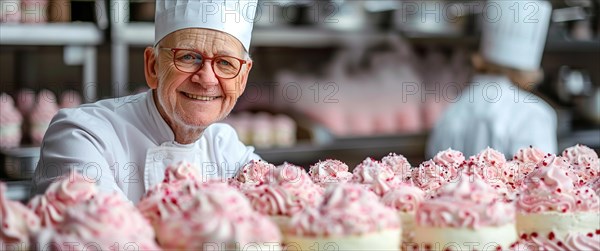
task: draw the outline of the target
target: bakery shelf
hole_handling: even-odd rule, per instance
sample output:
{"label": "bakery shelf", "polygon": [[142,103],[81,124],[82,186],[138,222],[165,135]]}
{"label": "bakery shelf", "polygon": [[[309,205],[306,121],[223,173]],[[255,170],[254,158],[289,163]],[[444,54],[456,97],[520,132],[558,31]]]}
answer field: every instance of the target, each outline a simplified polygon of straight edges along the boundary
{"label": "bakery shelf", "polygon": [[103,37],[102,32],[94,23],[84,22],[75,22],[73,23],[58,23],[36,24],[8,24],[4,23],[0,25],[0,44],[5,45],[53,45],[57,46],[70,45],[97,45],[103,42]]}

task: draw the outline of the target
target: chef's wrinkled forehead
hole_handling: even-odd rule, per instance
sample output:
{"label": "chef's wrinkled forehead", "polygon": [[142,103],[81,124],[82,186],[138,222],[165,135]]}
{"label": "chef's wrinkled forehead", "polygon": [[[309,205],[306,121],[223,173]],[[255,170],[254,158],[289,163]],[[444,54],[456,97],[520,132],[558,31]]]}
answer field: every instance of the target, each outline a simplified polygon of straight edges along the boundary
{"label": "chef's wrinkled forehead", "polygon": [[156,0],[155,29],[155,45],[159,43],[165,36],[175,31],[188,28],[200,28],[211,29],[228,33],[240,41],[246,51],[249,51],[254,18],[257,6],[257,0],[160,0]]}

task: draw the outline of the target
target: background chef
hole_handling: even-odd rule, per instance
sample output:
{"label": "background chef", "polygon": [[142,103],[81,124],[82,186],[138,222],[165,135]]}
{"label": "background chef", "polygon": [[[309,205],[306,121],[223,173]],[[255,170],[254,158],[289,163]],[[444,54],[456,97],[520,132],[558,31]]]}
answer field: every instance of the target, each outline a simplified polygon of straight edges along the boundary
{"label": "background chef", "polygon": [[[557,153],[556,115],[553,109],[540,98],[528,92],[541,80],[543,75],[540,68],[540,64],[550,21],[551,5],[546,1],[488,1],[488,3],[498,6],[500,11],[497,16],[497,20],[485,20],[482,32],[482,39],[479,53],[472,58],[473,65],[478,73],[472,79],[468,88],[462,92],[460,100],[450,106],[436,125],[430,137],[426,151],[427,157],[431,157],[439,151],[451,148],[461,151],[467,156],[474,155],[489,146],[509,156],[514,155],[519,148],[533,145],[548,153]],[[524,10],[532,10],[526,4],[535,8],[535,12]]]}
{"label": "background chef", "polygon": [[234,129],[227,125],[216,123],[227,116],[244,90],[252,64],[248,53],[257,1],[156,0],[155,45],[145,49],[144,62],[146,83],[152,89],[145,93],[114,99],[103,100],[74,109],[62,110],[53,120],[42,143],[40,160],[34,175],[34,193],[42,193],[54,179],[74,169],[96,183],[101,190],[118,192],[136,203],[147,189],[162,180],[166,166],[180,160],[187,160],[199,166],[204,179],[213,178],[226,178],[235,175],[240,166],[252,159],[259,159],[253,148],[243,145],[238,139]]}

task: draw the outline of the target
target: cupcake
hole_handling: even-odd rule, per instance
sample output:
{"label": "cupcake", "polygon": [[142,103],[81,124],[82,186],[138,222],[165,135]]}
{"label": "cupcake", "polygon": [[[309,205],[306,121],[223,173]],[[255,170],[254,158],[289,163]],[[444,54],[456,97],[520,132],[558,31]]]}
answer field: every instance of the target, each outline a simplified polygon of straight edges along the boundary
{"label": "cupcake", "polygon": [[296,123],[293,119],[286,115],[280,114],[272,118],[273,123],[274,135],[273,134],[274,141],[277,146],[287,147],[292,146],[296,143]]}
{"label": "cupcake", "polygon": [[30,89],[22,89],[17,93],[16,104],[16,105],[20,112],[24,115],[26,115],[30,113],[33,108],[35,104],[35,102],[36,96],[34,91]]}
{"label": "cupcake", "polygon": [[171,216],[168,221],[164,221],[157,229],[157,238],[161,246],[167,250],[280,250],[281,234],[276,225],[265,216],[253,211],[247,199],[238,191],[225,183],[215,182],[210,182],[203,185],[196,195],[191,198],[189,202],[191,206]]}
{"label": "cupcake", "polygon": [[32,209],[35,214],[41,219],[41,223],[43,227],[54,227],[60,224],[65,220],[65,216],[67,209],[74,206],[85,202],[93,198],[97,193],[96,184],[92,181],[87,179],[75,171],[72,171],[51,184],[44,194],[35,196],[28,204],[28,207]]}
{"label": "cupcake", "polygon": [[402,227],[402,240],[403,246],[408,246],[413,242],[415,225],[415,214],[418,207],[425,199],[425,193],[411,182],[408,182],[395,186],[382,197],[381,201],[384,205],[397,211],[401,221]]}
{"label": "cupcake", "polygon": [[381,196],[391,189],[391,187],[399,183],[401,180],[397,178],[391,168],[387,165],[375,160],[371,158],[366,158],[363,162],[356,166],[353,171],[353,177],[352,182],[355,183],[360,184],[377,195]]}
{"label": "cupcake", "polygon": [[352,180],[353,174],[348,171],[348,166],[344,163],[338,160],[328,159],[327,160],[318,162],[310,167],[309,174],[313,182],[318,185],[325,188],[331,184],[344,183],[350,182]]}
{"label": "cupcake", "polygon": [[414,240],[416,249],[427,250],[505,250],[517,240],[517,233],[515,227],[515,208],[513,204],[504,202],[488,184],[476,175],[469,176],[465,173],[461,173],[457,181],[446,184],[438,192],[435,198],[422,202],[416,211],[416,223]]}
{"label": "cupcake", "polygon": [[423,190],[426,193],[428,198],[435,194],[439,188],[448,182],[451,176],[449,171],[438,165],[432,160],[428,160],[420,164],[419,167],[412,169],[412,180],[416,186]]}
{"label": "cupcake", "polygon": [[497,179],[501,179],[501,175],[504,169],[506,162],[505,156],[501,153],[489,147],[488,147],[476,155],[470,157],[466,163],[467,167],[467,172],[477,174],[481,177],[486,180]]}
{"label": "cupcake", "polygon": [[566,149],[562,152],[562,156],[566,158],[570,163],[574,171],[580,179],[580,184],[575,184],[577,185],[584,184],[600,175],[600,163],[599,158],[595,151],[584,145],[577,144],[577,145],[570,147]]}
{"label": "cupcake", "polygon": [[252,206],[257,212],[267,215],[282,229],[286,227],[292,216],[309,207],[314,207],[321,201],[322,197],[323,189],[317,185],[313,183],[308,174],[300,167],[287,163],[276,168],[273,182],[245,190],[244,193]]}
{"label": "cupcake", "polygon": [[395,153],[389,153],[388,155],[382,158],[381,162],[386,165],[389,166],[394,173],[400,180],[404,181],[408,180],[412,176],[411,169],[411,165],[405,157],[401,155],[399,155]]}
{"label": "cupcake", "polygon": [[80,106],[82,102],[81,96],[75,91],[70,90],[72,91],[66,91],[61,94],[60,104],[60,108],[74,108]]}
{"label": "cupcake", "polygon": [[328,187],[323,200],[316,208],[308,208],[294,216],[284,232],[284,244],[290,250],[309,250],[313,249],[322,250],[399,250],[401,239],[401,228],[399,219],[395,211],[386,207],[378,201],[378,197],[357,184],[346,183]]}
{"label": "cupcake", "polygon": [[567,158],[549,155],[538,163],[534,171],[525,179],[523,190],[517,202],[517,225],[521,240],[534,249],[539,250],[600,250],[600,201],[597,194],[588,186],[576,187],[567,170],[570,168]]}
{"label": "cupcake", "polygon": [[21,126],[23,121],[23,117],[19,112],[14,105],[14,100],[8,95],[3,92],[0,96],[0,148],[11,148],[18,147],[20,143],[22,137]]}
{"label": "cupcake", "polygon": [[59,109],[55,95],[51,92],[47,90],[43,90],[38,94],[36,103],[29,115],[30,129],[31,138],[34,145],[40,145],[43,139],[45,133],[49,126],[52,119],[57,113]]}
{"label": "cupcake", "polygon": [[41,226],[40,219],[29,209],[24,205],[18,202],[9,200],[6,196],[6,185],[0,181],[0,248],[8,250],[30,250],[30,241],[29,236],[39,230]]}
{"label": "cupcake", "polygon": [[115,193],[106,194],[98,193],[94,198],[68,208],[61,223],[57,224],[54,229],[48,228],[41,231],[34,237],[34,242],[38,244],[40,250],[45,250],[49,247],[54,250],[160,250],[160,247],[156,244],[154,231],[150,225],[129,201],[124,200],[121,196]]}
{"label": "cupcake", "polygon": [[196,180],[199,176],[197,172],[197,168],[185,160],[175,164],[169,165],[165,171],[165,176],[164,181],[149,189],[137,205],[137,209],[140,211],[142,216],[146,218],[154,229],[157,229],[164,221],[168,221],[171,216],[180,212],[190,206],[189,202],[200,188],[200,183]]}
{"label": "cupcake", "polygon": [[457,178],[460,169],[465,163],[465,158],[463,153],[459,151],[454,150],[450,148],[439,152],[434,156],[432,160],[439,166],[443,168],[444,172],[444,176],[449,178],[451,180]]}
{"label": "cupcake", "polygon": [[229,180],[229,184],[239,189],[243,190],[267,183],[271,183],[274,178],[273,175],[276,168],[274,165],[263,160],[252,160],[241,167],[237,175]]}
{"label": "cupcake", "polygon": [[519,192],[518,189],[521,185],[526,176],[533,171],[538,162],[540,162],[547,154],[538,148],[531,146],[525,147],[518,150],[511,160],[506,162],[501,173],[500,174],[500,178],[509,188],[516,196]]}

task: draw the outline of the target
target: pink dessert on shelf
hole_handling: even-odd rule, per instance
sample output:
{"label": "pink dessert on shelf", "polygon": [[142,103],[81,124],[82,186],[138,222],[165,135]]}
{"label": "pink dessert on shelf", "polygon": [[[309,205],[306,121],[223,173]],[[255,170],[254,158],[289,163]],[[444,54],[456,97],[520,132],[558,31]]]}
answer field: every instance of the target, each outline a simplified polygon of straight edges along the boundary
{"label": "pink dessert on shelf", "polygon": [[61,94],[60,103],[60,108],[74,108],[79,106],[83,103],[81,97],[78,92],[74,91],[70,90],[72,91],[66,91]]}
{"label": "pink dessert on shelf", "polygon": [[9,200],[6,196],[6,185],[0,181],[0,248],[7,250],[30,250],[30,236],[38,231],[41,226],[40,219],[29,209],[24,205],[19,202]]}
{"label": "pink dessert on shelf", "polygon": [[141,213],[150,223],[155,230],[165,221],[168,221],[171,216],[178,213],[187,207],[190,206],[188,202],[197,192],[200,188],[200,183],[196,180],[199,176],[197,167],[186,161],[182,161],[172,165],[169,165],[165,171],[165,176],[164,181],[149,189],[137,205],[137,208]]}
{"label": "pink dessert on shelf", "polygon": [[284,230],[285,242],[289,250],[308,250],[317,246],[319,250],[353,250],[398,250],[401,242],[401,228],[399,218],[394,210],[386,207],[378,201],[378,197],[357,184],[346,183],[328,187],[323,200],[316,208],[308,208],[293,217],[288,228]]}
{"label": "pink dessert on shelf", "polygon": [[589,247],[600,248],[600,201],[597,194],[588,186],[576,187],[574,180],[568,175],[573,175],[568,172],[569,163],[566,158],[553,155],[548,155],[537,164],[534,171],[526,178],[521,194],[517,202],[517,226],[522,242],[536,250],[590,250]]}
{"label": "pink dessert on shelf", "polygon": [[41,220],[42,227],[54,227],[60,224],[64,221],[66,212],[68,208],[84,203],[95,197],[97,194],[97,190],[96,185],[93,180],[89,180],[76,171],[72,171],[51,184],[44,194],[35,196],[34,198],[29,201],[28,205]]}
{"label": "pink dessert on shelf", "polygon": [[463,153],[459,151],[454,150],[450,148],[439,152],[432,159],[435,163],[443,168],[445,176],[452,179],[457,177],[460,169],[465,163],[465,158]]}
{"label": "pink dessert on shelf", "polygon": [[271,183],[274,179],[273,175],[276,168],[273,164],[267,162],[262,160],[252,160],[243,166],[235,177],[229,180],[229,184],[242,190],[243,190],[264,184]]}
{"label": "pink dessert on shelf", "polygon": [[385,165],[389,166],[394,173],[400,180],[405,181],[411,178],[412,174],[411,169],[411,165],[405,157],[401,155],[399,155],[395,153],[389,153],[388,155],[382,158],[381,162]]}
{"label": "pink dessert on shelf", "polygon": [[174,214],[157,229],[157,239],[163,248],[169,250],[279,250],[281,246],[281,234],[276,226],[265,216],[253,211],[247,199],[236,189],[224,183],[214,182],[204,183],[195,196],[188,201],[189,206],[184,210]]}
{"label": "pink dessert on shelf", "polygon": [[314,183],[323,187],[326,187],[332,184],[342,183],[346,183],[351,181],[353,176],[352,173],[348,172],[349,167],[344,163],[338,160],[328,159],[324,161],[320,161],[316,163],[310,167],[309,174],[311,178]]}
{"label": "pink dessert on shelf", "polygon": [[300,167],[287,163],[276,168],[273,182],[245,190],[244,193],[255,210],[270,217],[279,226],[283,228],[287,225],[291,217],[306,208],[315,206],[322,200],[323,189],[319,186],[313,183],[306,171]]}
{"label": "pink dessert on shelf", "polygon": [[422,202],[416,211],[416,224],[414,240],[416,244],[415,249],[428,250],[505,250],[517,240],[517,235],[515,227],[515,208],[513,204],[504,202],[497,194],[493,188],[477,175],[468,175],[462,172],[456,181],[448,183],[440,188],[435,198]]}
{"label": "pink dessert on shelf", "polygon": [[400,178],[395,176],[394,172],[391,167],[379,161],[377,161],[371,158],[367,158],[353,169],[353,177],[352,181],[362,185],[369,190],[375,193],[376,195],[381,196],[391,189],[391,187],[401,182]]}
{"label": "pink dessert on shelf", "polygon": [[20,143],[22,136],[21,126],[23,122],[23,118],[21,114],[14,105],[14,100],[8,95],[3,92],[0,96],[0,148],[11,148],[18,147]]}
{"label": "pink dessert on shelf", "polygon": [[98,193],[94,198],[68,208],[64,216],[64,221],[56,225],[54,229],[46,228],[34,236],[34,241],[42,251],[49,247],[53,250],[135,250],[161,250],[155,240],[155,235],[151,226],[142,216],[129,201],[124,200],[121,196],[115,193],[107,194]]}
{"label": "pink dessert on shelf", "polygon": [[418,207],[425,199],[425,193],[411,182],[405,182],[393,187],[391,190],[385,193],[381,200],[384,205],[396,210],[401,220],[402,228],[402,240],[403,246],[413,242],[415,225],[415,214]]}
{"label": "pink dessert on shelf", "polygon": [[568,159],[575,173],[579,176],[580,180],[580,184],[575,184],[577,185],[584,184],[600,175],[600,161],[598,156],[596,152],[592,149],[584,145],[577,144],[577,145],[570,147],[566,149],[562,152],[562,156]]}
{"label": "pink dessert on shelf", "polygon": [[34,91],[30,89],[20,89],[17,94],[16,103],[17,107],[22,114],[25,115],[29,114],[33,108],[35,104],[35,102],[36,96]]}
{"label": "pink dessert on shelf", "polygon": [[45,133],[49,126],[52,119],[57,113],[59,109],[55,95],[50,91],[46,90],[42,90],[37,97],[36,103],[30,114],[29,113],[30,131],[31,137],[35,145],[40,145],[43,139]]}

